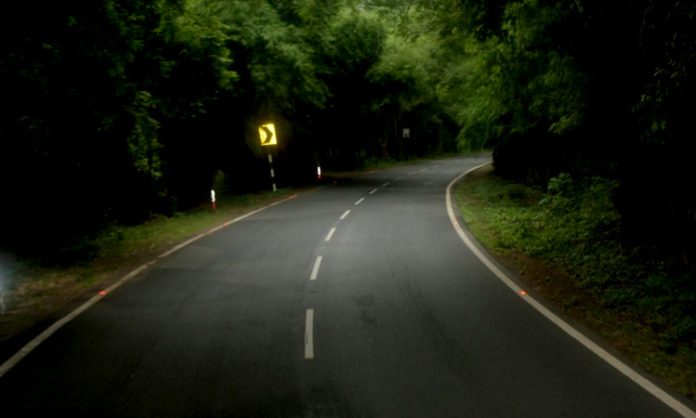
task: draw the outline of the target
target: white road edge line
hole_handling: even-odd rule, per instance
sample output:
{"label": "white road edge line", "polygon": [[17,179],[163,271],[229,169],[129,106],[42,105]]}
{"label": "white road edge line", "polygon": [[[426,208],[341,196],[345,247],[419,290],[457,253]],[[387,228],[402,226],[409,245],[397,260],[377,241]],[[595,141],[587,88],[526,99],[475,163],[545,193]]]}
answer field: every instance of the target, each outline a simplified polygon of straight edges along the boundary
{"label": "white road edge line", "polygon": [[310,280],[316,280],[318,276],[319,271],[323,258],[323,256],[318,256],[316,259],[310,276]]}
{"label": "white road edge line", "polygon": [[363,202],[366,199],[363,197],[361,198],[357,201],[355,203],[356,206]]}
{"label": "white road edge line", "polygon": [[[99,294],[92,297],[86,302],[65,316],[54,323],[40,334],[30,341],[11,357],[0,365],[0,379],[6,374],[30,353],[66,324],[94,305],[100,300],[105,297]],[[103,291],[108,295],[152,265],[158,260],[166,257],[198,240],[232,224],[272,207],[293,199],[298,195],[291,195],[291,196],[247,213],[224,223],[192,238],[184,242],[161,254],[154,259],[138,267],[122,277]]]}
{"label": "white road edge line", "polygon": [[[696,413],[684,404],[644,377],[629,366],[605,350],[581,332],[552,312],[528,294],[522,299],[566,333],[610,365],[682,416],[686,418],[696,418]],[[455,230],[465,244],[488,269],[513,291],[517,293],[522,289],[502,271],[485,255],[478,249],[464,232],[455,215],[452,203],[452,195],[451,190],[454,184],[473,171],[491,163],[485,163],[470,169],[460,175],[449,184],[446,191],[446,202],[448,215]]]}
{"label": "white road edge line", "polygon": [[333,227],[329,232],[325,238],[324,242],[329,242],[331,239],[333,235],[336,231],[336,227]]}
{"label": "white road edge line", "polygon": [[314,309],[306,309],[305,334],[305,359],[309,360],[314,358],[313,328],[314,318]]}
{"label": "white road edge line", "polygon": [[351,210],[346,210],[343,214],[343,215],[338,219],[343,220],[351,213]]}
{"label": "white road edge line", "polygon": [[376,188],[372,190],[368,193],[371,195],[372,195],[378,191],[378,189]]}

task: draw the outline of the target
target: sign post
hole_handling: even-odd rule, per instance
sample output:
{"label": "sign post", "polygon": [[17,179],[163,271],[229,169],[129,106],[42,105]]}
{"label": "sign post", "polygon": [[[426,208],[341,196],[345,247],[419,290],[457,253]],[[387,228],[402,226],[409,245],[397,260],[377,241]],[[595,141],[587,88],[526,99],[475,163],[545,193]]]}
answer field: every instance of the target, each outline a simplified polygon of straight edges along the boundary
{"label": "sign post", "polygon": [[[277,145],[277,137],[274,124],[272,123],[268,123],[259,127],[259,131],[261,146],[268,147]],[[268,155],[268,160],[270,167],[270,174],[272,185],[272,190],[276,193],[277,188],[275,180],[275,174],[273,166],[273,161],[271,153],[269,147]]]}
{"label": "sign post", "polygon": [[270,150],[268,154],[268,159],[270,167],[270,174],[272,185],[272,189],[275,193],[277,190],[277,188],[275,180],[275,175],[273,165],[272,154],[271,156]]}

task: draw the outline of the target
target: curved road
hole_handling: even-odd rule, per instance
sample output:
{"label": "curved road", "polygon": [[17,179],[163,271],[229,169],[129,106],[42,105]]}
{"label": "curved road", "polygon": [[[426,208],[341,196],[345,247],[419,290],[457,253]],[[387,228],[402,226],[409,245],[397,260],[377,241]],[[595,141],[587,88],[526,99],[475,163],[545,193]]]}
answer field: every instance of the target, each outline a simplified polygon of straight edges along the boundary
{"label": "curved road", "polygon": [[6,417],[54,416],[145,417],[670,417],[679,415],[553,325],[497,279],[465,246],[453,228],[445,206],[445,188],[452,179],[486,159],[456,158],[399,167],[330,185],[268,209],[199,240],[155,264],[66,325],[0,379],[0,414]]}

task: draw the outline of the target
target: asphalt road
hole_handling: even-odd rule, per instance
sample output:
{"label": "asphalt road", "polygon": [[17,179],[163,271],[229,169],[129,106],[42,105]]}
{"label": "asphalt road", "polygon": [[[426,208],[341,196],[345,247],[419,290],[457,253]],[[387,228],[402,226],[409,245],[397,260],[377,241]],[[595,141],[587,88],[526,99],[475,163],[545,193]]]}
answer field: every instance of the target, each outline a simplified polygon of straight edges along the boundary
{"label": "asphalt road", "polygon": [[445,205],[445,187],[457,174],[486,160],[457,158],[404,166],[332,184],[256,214],[200,240],[158,262],[59,330],[0,379],[0,414],[4,417],[62,416],[121,417],[677,417],[672,410],[568,336],[504,285],[470,252],[453,229]]}

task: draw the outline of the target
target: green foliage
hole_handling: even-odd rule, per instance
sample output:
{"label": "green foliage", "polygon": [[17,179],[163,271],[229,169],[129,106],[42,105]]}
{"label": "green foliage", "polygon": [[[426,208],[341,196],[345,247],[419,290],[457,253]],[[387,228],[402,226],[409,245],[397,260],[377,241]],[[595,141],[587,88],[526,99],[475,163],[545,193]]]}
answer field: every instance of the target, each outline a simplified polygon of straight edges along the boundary
{"label": "green foliage", "polygon": [[[81,240],[114,223],[138,223],[157,213],[169,214],[205,201],[216,172],[232,179],[246,178],[244,182],[230,180],[231,194],[265,187],[265,162],[256,156],[256,125],[262,120],[274,119],[283,133],[278,158],[279,181],[300,182],[313,178],[314,164],[357,166],[369,159],[418,155],[441,148],[443,111],[434,92],[438,40],[426,30],[421,12],[403,2],[316,1],[236,0],[99,0],[49,5],[39,17],[28,5],[18,5],[13,20],[3,27],[0,74],[7,99],[14,107],[1,116],[0,175],[14,181],[5,187],[9,201],[31,201],[37,184],[48,190],[45,200],[66,202],[55,211],[62,223],[43,222],[39,208],[4,207],[1,218],[24,220],[7,225],[0,244],[29,252],[50,252],[61,247],[77,247]],[[38,235],[45,248],[39,248],[15,225],[34,224],[29,236]],[[406,142],[399,134],[401,126],[410,126],[415,138]],[[419,27],[420,35],[408,34],[408,27]],[[85,190],[89,190],[90,205],[84,204]]]}
{"label": "green foliage", "polygon": [[[232,68],[233,61],[231,57],[231,52],[226,46],[227,38],[227,27],[218,15],[219,9],[213,6],[213,2],[206,0],[189,0],[184,3],[182,12],[178,15],[170,16],[164,15],[171,20],[166,27],[161,29],[168,42],[177,42],[186,48],[181,52],[197,60],[208,61],[216,75],[218,85],[221,89],[226,90],[233,88],[234,82],[238,79],[238,75]],[[172,66],[176,66],[176,60],[163,63],[162,73],[166,76],[171,70]]]}
{"label": "green foliage", "polygon": [[229,193],[229,189],[228,184],[229,180],[227,175],[221,170],[218,170],[213,178],[212,185],[211,187],[216,193],[216,198],[218,198],[217,196],[223,196]]}
{"label": "green foliage", "polygon": [[[317,161],[327,168],[353,168],[376,159],[403,159],[440,152],[493,148],[497,170],[503,175],[541,186],[562,172],[621,177],[622,234],[626,245],[646,245],[657,242],[688,260],[696,246],[696,198],[684,191],[696,181],[692,153],[695,64],[694,39],[696,9],[688,2],[665,4],[652,0],[623,7],[617,2],[591,3],[562,0],[368,0],[99,0],[49,4],[41,15],[22,3],[1,31],[0,77],[10,110],[0,116],[0,176],[18,179],[5,187],[11,200],[27,202],[36,183],[54,192],[48,199],[71,202],[61,209],[65,230],[51,230],[54,247],[93,233],[113,222],[140,222],[154,213],[170,213],[204,201],[216,171],[246,182],[234,182],[233,193],[266,187],[256,138],[259,121],[275,120],[283,134],[277,155],[280,180],[292,183],[310,181]],[[644,186],[665,197],[668,204],[641,205],[640,192]],[[5,218],[40,218],[40,213],[5,208]],[[9,246],[22,234],[11,228],[2,241]],[[85,189],[93,192],[91,208],[79,203]],[[662,176],[674,179],[674,187],[664,187]],[[561,195],[548,200],[560,206]],[[664,231],[676,231],[674,241]]]}
{"label": "green foliage", "polygon": [[157,132],[159,128],[159,122],[150,115],[155,107],[155,105],[151,96],[148,92],[142,91],[137,93],[131,111],[135,120],[134,124],[134,128],[127,140],[129,153],[133,161],[132,163],[136,171],[144,175],[151,180],[157,180],[162,177],[161,168],[161,163],[159,155],[159,150],[161,146],[158,141],[158,137]]}
{"label": "green foliage", "polygon": [[559,4],[543,7],[535,0],[511,2],[503,9],[499,31],[482,39],[479,32],[471,31],[449,36],[449,46],[445,46],[444,55],[454,58],[447,63],[442,81],[439,85],[439,93],[449,112],[462,127],[459,138],[461,149],[475,149],[494,146],[504,135],[545,131],[555,135],[571,133],[580,126],[583,119],[585,102],[583,93],[585,86],[584,76],[578,71],[572,57],[558,50],[548,48],[549,38],[548,29],[564,19],[564,14]]}
{"label": "green foliage", "polygon": [[505,132],[501,122],[506,112],[504,92],[502,82],[502,66],[495,61],[498,45],[494,39],[479,43],[470,39],[465,42],[465,53],[470,57],[465,60],[454,61],[447,69],[444,75],[442,83],[438,86],[438,93],[452,116],[462,127],[459,137],[460,147],[464,149],[480,149],[489,146]]}
{"label": "green foliage", "polygon": [[300,103],[305,101],[314,106],[321,106],[326,96],[325,88],[315,75],[315,71],[308,48],[299,29],[282,21],[276,10],[264,2],[239,1],[235,2],[215,1],[208,1],[215,5],[215,15],[224,23],[227,46],[231,55],[240,61],[240,71],[250,76],[245,82],[252,84],[241,87],[253,91],[257,105],[279,110],[287,114]]}
{"label": "green foliage", "polygon": [[324,53],[328,68],[333,74],[349,74],[364,75],[373,65],[377,63],[382,53],[385,37],[384,27],[376,18],[368,13],[345,10],[333,20],[329,30],[330,41],[327,49]]}
{"label": "green foliage", "polygon": [[631,253],[622,248],[620,240],[620,217],[613,202],[619,186],[616,181],[600,177],[574,178],[565,172],[550,181],[546,191],[490,176],[465,181],[456,192],[466,222],[487,247],[497,252],[521,254],[538,258],[560,269],[599,301],[605,307],[638,315],[658,335],[663,349],[673,353],[681,347],[696,349],[696,330],[694,323],[696,300],[696,284],[693,280],[693,270],[665,260],[648,250]]}
{"label": "green foliage", "polygon": [[[439,96],[447,111],[460,127],[459,142],[462,149],[495,148],[496,170],[508,177],[541,185],[562,171],[594,173],[618,178],[621,172],[621,224],[624,246],[658,245],[687,261],[696,257],[696,201],[691,194],[680,192],[696,181],[696,171],[689,160],[694,151],[693,142],[696,126],[686,110],[694,107],[696,68],[694,40],[696,36],[696,5],[692,2],[665,3],[653,0],[629,3],[522,0],[418,2],[422,19],[438,36],[444,70],[437,85]],[[667,200],[668,204],[644,203],[642,193],[648,189]]]}

